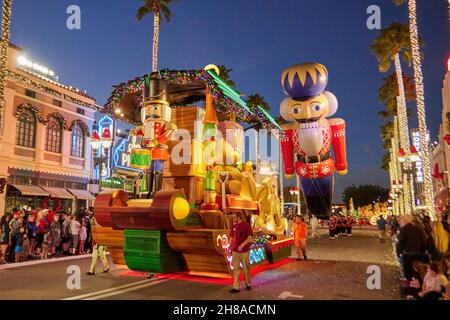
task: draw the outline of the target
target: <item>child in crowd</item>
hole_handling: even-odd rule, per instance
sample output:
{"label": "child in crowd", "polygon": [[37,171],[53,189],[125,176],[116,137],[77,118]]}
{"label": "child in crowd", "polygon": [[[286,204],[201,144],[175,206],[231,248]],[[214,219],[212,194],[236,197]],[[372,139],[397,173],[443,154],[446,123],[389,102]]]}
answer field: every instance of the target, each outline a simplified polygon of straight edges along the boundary
{"label": "child in crowd", "polygon": [[50,226],[51,242],[51,252],[50,252],[52,257],[55,257],[56,253],[56,248],[59,246],[61,238],[61,225],[59,222],[59,214],[55,214],[53,217],[53,221]]}
{"label": "child in crowd", "polygon": [[27,255],[29,257],[31,257],[33,252],[34,252],[36,244],[36,232],[38,227],[36,224],[36,217],[34,214],[30,214],[28,217],[26,225],[26,230],[27,236],[29,243]]}
{"label": "child in crowd", "polygon": [[23,226],[19,228],[19,232],[17,233],[16,234],[15,238],[16,238],[15,246],[14,250],[15,254],[15,263],[20,262],[21,259],[20,258],[22,250],[23,242],[26,237],[25,233],[25,229]]}
{"label": "child in crowd", "polygon": [[44,235],[42,245],[41,259],[45,260],[48,259],[48,253],[51,246],[52,241],[51,236],[50,230],[46,230],[45,232],[44,230]]}
{"label": "child in crowd", "polygon": [[79,254],[85,254],[84,247],[87,236],[86,219],[82,219],[82,222],[81,227],[79,233]]}
{"label": "child in crowd", "polygon": [[428,266],[427,272],[425,276],[423,281],[422,290],[418,293],[418,297],[424,300],[437,300],[443,297],[443,293],[448,283],[447,279],[441,271],[441,267],[439,262],[432,261]]}

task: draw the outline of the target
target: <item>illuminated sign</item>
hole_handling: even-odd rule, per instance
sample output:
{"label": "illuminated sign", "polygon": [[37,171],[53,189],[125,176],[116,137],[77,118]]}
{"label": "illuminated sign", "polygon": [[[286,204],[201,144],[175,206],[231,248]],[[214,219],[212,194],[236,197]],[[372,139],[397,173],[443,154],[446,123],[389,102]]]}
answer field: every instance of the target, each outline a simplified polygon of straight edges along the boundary
{"label": "illuminated sign", "polygon": [[[100,137],[102,134],[104,129],[107,128],[111,131],[109,132],[114,132],[114,120],[110,117],[106,115],[104,117],[100,119],[99,124],[99,131]],[[107,161],[104,166],[102,163],[102,179],[107,178],[109,178],[111,175],[110,161]],[[105,151],[104,151],[102,146],[100,146],[97,153],[97,156],[103,155]],[[99,173],[97,168],[94,172],[98,180],[99,177]],[[107,152],[110,153],[109,149]]]}
{"label": "illuminated sign", "polygon": [[17,65],[21,68],[28,71],[37,73],[43,76],[53,80],[57,80],[58,78],[53,70],[51,70],[48,68],[30,60],[24,55],[19,55],[17,59]]}
{"label": "illuminated sign", "polygon": [[[423,183],[423,178],[422,161],[420,157],[419,160],[415,163],[416,169],[416,179],[418,183]],[[417,151],[420,152],[420,133],[416,130],[412,130],[412,142]]]}
{"label": "illuminated sign", "polygon": [[113,166],[116,167],[136,171],[141,171],[141,170],[130,167],[131,154],[132,148],[140,148],[140,143],[141,137],[132,136],[134,137],[127,136],[129,137],[125,139],[122,139],[114,149],[113,152]]}
{"label": "illuminated sign", "polygon": [[[251,247],[249,254],[250,265],[258,264],[266,259],[266,250],[264,245],[257,245]],[[233,258],[231,253],[229,249],[231,244],[226,234],[221,235],[217,236],[217,246],[222,248],[224,251],[231,270],[233,270]],[[242,267],[242,263],[240,266]]]}

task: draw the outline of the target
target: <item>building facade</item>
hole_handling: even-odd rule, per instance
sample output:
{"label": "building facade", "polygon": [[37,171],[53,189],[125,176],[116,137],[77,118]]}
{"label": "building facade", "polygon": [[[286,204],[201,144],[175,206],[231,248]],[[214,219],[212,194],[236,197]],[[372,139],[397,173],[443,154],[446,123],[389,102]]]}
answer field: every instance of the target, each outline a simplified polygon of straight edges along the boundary
{"label": "building facade", "polygon": [[74,210],[78,207],[87,205],[87,201],[92,199],[92,194],[88,190],[91,177],[92,160],[89,139],[94,121],[94,114],[98,108],[95,99],[77,89],[59,83],[53,71],[29,60],[24,54],[23,50],[13,45],[9,45],[5,97],[5,106],[0,115],[0,181],[4,187],[0,194],[0,215],[20,206],[28,206],[36,209],[43,208]]}
{"label": "building facade", "polygon": [[450,70],[450,60],[449,58],[447,71],[443,82],[442,93],[443,104],[442,113],[442,120],[439,131],[438,140],[433,146],[432,161],[432,171],[434,186],[436,207],[441,210],[449,209],[449,201],[450,161],[450,75],[449,77]]}

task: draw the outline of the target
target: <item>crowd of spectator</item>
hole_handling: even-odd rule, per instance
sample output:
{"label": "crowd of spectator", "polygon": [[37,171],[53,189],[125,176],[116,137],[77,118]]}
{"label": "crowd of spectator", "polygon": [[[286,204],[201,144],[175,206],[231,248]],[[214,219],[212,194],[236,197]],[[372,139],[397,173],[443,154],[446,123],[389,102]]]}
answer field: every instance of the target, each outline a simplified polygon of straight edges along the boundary
{"label": "crowd of spectator", "polygon": [[402,274],[402,288],[406,298],[411,299],[431,300],[450,299],[450,288],[449,279],[450,258],[449,247],[450,243],[449,230],[449,219],[448,215],[444,215],[433,221],[425,214],[418,215],[406,215],[388,218],[386,225],[387,231],[391,236],[394,242],[397,256],[400,262]]}
{"label": "crowd of spectator", "polygon": [[48,209],[34,210],[28,210],[22,209],[14,210],[13,213],[5,213],[0,220],[0,263],[6,263],[19,262],[34,259],[46,259],[61,256],[83,254],[87,253],[92,250],[92,241],[90,219],[93,213],[88,209],[82,208],[74,214],[68,212],[60,211],[56,212]]}

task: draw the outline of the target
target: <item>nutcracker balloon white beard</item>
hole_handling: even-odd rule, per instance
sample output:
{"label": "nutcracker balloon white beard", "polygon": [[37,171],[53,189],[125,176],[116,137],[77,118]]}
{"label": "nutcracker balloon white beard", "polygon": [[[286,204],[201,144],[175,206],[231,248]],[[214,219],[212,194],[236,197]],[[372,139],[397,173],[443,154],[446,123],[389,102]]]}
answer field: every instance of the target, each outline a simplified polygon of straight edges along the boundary
{"label": "nutcracker balloon white beard", "polygon": [[[347,175],[345,128],[345,120],[338,118],[328,118],[336,113],[338,106],[336,97],[332,93],[325,90],[328,82],[328,73],[325,67],[318,63],[305,63],[292,66],[283,71],[281,81],[285,93],[288,97],[284,99],[280,106],[280,115],[290,123],[283,126],[284,135],[281,143],[285,168],[285,174],[286,178],[293,178],[294,172],[299,175],[303,192],[305,196],[309,213],[321,217],[328,217],[331,211],[334,177],[335,170],[340,175]],[[330,155],[333,148],[334,160]]]}

